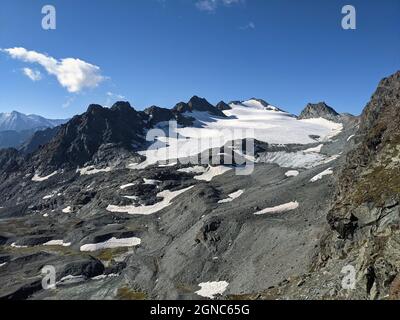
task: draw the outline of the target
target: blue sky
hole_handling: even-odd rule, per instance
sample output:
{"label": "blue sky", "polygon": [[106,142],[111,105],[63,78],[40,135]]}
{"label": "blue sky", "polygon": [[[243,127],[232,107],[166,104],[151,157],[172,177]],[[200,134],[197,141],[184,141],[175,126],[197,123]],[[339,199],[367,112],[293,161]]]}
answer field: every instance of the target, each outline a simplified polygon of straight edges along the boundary
{"label": "blue sky", "polygon": [[[34,113],[54,118],[65,118],[85,111],[89,103],[109,105],[116,100],[129,100],[138,110],[153,105],[169,107],[194,95],[203,96],[213,103],[257,97],[297,114],[309,102],[325,101],[341,112],[359,113],[368,101],[380,79],[400,69],[400,1],[396,0],[324,0],[95,0],[89,1],[67,0],[2,0],[0,6],[0,49],[22,48],[26,51],[0,51],[0,112],[15,110],[27,113]],[[41,8],[47,4],[54,5],[57,11],[57,30],[46,31],[41,28]],[[357,9],[357,30],[345,30],[341,29],[342,7],[350,3]],[[69,73],[77,67],[87,73],[84,79],[76,79]]]}

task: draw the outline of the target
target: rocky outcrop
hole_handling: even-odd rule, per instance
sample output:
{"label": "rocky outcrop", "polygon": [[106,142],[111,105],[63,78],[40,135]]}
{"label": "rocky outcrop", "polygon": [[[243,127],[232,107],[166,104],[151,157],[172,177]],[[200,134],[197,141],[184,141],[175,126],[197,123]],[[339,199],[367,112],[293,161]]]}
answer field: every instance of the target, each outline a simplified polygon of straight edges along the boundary
{"label": "rocky outcrop", "polygon": [[400,200],[399,196],[400,186],[398,163],[400,163],[400,152],[399,148],[400,136],[400,71],[392,76],[381,81],[374,95],[361,116],[359,135],[359,145],[348,155],[346,164],[340,177],[335,202],[329,216],[329,223],[344,238],[351,237],[355,230],[356,221],[359,220],[353,210],[367,203],[383,208],[386,203]]}
{"label": "rocky outcrop", "polygon": [[[326,232],[322,239],[319,252],[311,271],[301,281],[293,280],[282,285],[273,293],[279,296],[313,299],[398,299],[400,271],[400,177],[400,71],[382,80],[362,114],[359,129],[353,140],[353,149],[348,153],[341,172],[338,176],[333,202],[327,216],[331,230]],[[354,277],[350,288],[343,285],[344,278],[352,273]],[[265,298],[271,294],[271,290],[265,293]]]}

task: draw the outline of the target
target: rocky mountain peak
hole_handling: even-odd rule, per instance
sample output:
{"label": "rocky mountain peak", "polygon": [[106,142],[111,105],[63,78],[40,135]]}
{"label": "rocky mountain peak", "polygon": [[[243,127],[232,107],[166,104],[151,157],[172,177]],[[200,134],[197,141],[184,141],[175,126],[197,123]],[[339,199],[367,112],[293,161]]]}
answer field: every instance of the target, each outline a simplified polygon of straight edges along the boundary
{"label": "rocky mountain peak", "polygon": [[87,112],[77,116],[61,127],[54,138],[34,155],[35,161],[38,165],[58,168],[65,166],[81,166],[90,161],[103,144],[113,144],[128,150],[132,150],[132,145],[140,145],[143,141],[143,136],[146,125],[143,121],[141,114],[136,111],[127,103],[117,103],[110,109],[97,105],[93,104],[88,107]]}
{"label": "rocky mountain peak", "polygon": [[206,110],[206,111],[211,108],[214,108],[214,106],[209,103],[206,99],[198,97],[199,96],[194,96],[189,100],[188,104],[191,109],[201,111]]}
{"label": "rocky mountain peak", "polygon": [[220,101],[216,106],[217,109],[221,111],[230,110],[232,109],[228,104],[223,101]]}
{"label": "rocky mountain peak", "polygon": [[129,111],[127,112],[134,110],[134,109],[130,104],[129,102],[125,101],[117,101],[111,108],[111,110],[116,111]]}
{"label": "rocky mountain peak", "polygon": [[320,103],[312,104],[314,103],[309,103],[301,113],[299,117],[300,120],[303,119],[322,118],[333,121],[338,121],[340,116],[333,108],[329,106],[324,102],[318,102]]}
{"label": "rocky mountain peak", "polygon": [[193,96],[189,101],[188,103],[181,102],[176,105],[173,109],[172,111],[174,112],[183,113],[196,111],[203,112],[207,112],[212,115],[225,118],[226,117],[224,113],[211,104],[205,99],[197,96]]}

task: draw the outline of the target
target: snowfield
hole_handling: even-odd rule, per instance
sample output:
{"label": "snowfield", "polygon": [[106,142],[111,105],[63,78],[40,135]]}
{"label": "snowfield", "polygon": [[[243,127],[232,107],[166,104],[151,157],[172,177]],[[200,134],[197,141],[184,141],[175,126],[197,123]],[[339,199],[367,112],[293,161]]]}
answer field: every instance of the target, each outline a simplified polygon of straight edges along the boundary
{"label": "snowfield", "polygon": [[181,194],[193,188],[192,186],[185,189],[174,191],[166,190],[157,194],[157,197],[162,198],[163,200],[153,205],[145,206],[144,205],[140,206],[121,206],[109,205],[106,209],[111,212],[123,213],[127,213],[131,215],[150,215],[160,211],[166,208],[172,204],[172,200]]}
{"label": "snowfield", "polygon": [[80,251],[85,252],[91,252],[106,249],[118,248],[123,247],[133,247],[137,246],[141,244],[141,239],[136,237],[122,239],[118,239],[114,237],[102,243],[90,244],[83,245],[80,247]]}
{"label": "snowfield", "polygon": [[261,215],[271,213],[281,213],[297,209],[299,206],[299,204],[296,200],[295,202],[291,202],[281,205],[264,209],[253,214],[257,215]]}
{"label": "snowfield", "polygon": [[199,286],[201,289],[195,292],[197,295],[211,299],[214,299],[216,295],[222,295],[226,290],[229,285],[229,283],[225,281],[221,281],[219,282],[210,282],[200,283]]}
{"label": "snowfield", "polygon": [[303,151],[293,152],[277,151],[279,152],[270,152],[261,154],[258,162],[264,163],[277,164],[281,167],[286,168],[303,168],[307,169],[312,168],[321,164],[325,162],[327,158],[323,155],[318,153],[304,153]]}
{"label": "snowfield", "polygon": [[195,119],[194,127],[179,128],[172,128],[171,133],[167,133],[163,136],[157,134],[153,145],[149,150],[138,152],[147,158],[141,164],[131,163],[128,168],[139,170],[162,161],[172,161],[192,157],[210,149],[219,148],[234,140],[254,139],[271,144],[308,144],[316,142],[309,136],[319,136],[321,141],[328,141],[343,130],[343,125],[322,118],[316,119],[299,120],[290,114],[271,106],[266,108],[256,100],[249,100],[240,104],[230,104],[231,109],[223,112],[228,118],[213,116],[206,112],[195,111],[184,114]]}

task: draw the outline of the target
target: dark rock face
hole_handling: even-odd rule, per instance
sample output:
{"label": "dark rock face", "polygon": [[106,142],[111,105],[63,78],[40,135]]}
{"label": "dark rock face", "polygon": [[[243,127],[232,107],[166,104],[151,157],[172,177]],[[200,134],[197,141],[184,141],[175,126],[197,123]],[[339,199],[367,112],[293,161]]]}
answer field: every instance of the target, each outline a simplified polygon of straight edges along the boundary
{"label": "dark rock face", "polygon": [[141,114],[136,111],[126,102],[117,102],[111,109],[105,108],[99,105],[90,105],[86,113],[75,117],[60,128],[57,135],[34,156],[35,162],[45,166],[62,167],[63,165],[70,166],[82,166],[87,162],[91,160],[93,156],[99,149],[101,145],[110,143],[118,145],[128,150],[132,150],[134,145],[141,145],[144,141],[143,137],[145,125]]}
{"label": "dark rock face", "polygon": [[152,127],[162,122],[175,121],[180,125],[187,126],[191,125],[192,123],[193,122],[189,119],[183,116],[178,112],[169,109],[157,107],[158,106],[153,106],[149,108],[144,110],[144,112],[148,117],[148,121],[150,126]]}
{"label": "dark rock face", "polygon": [[[399,200],[400,180],[398,179],[400,172],[396,164],[398,153],[397,145],[400,140],[400,71],[392,76],[381,81],[371,100],[361,115],[359,134],[361,138],[359,146],[348,155],[345,167],[339,181],[335,204],[329,215],[330,225],[335,229],[349,230],[346,226],[353,225],[355,218],[351,218],[353,209],[367,202],[372,202],[379,206],[383,204],[389,199]],[[344,237],[348,236],[344,231],[340,233]]]}
{"label": "dark rock face", "polygon": [[149,116],[149,124],[153,126],[161,122],[169,121],[175,119],[174,113],[170,110],[168,109],[162,108],[155,106],[153,106],[149,108],[144,110],[144,113]]}
{"label": "dark rock face", "polygon": [[324,102],[319,102],[321,103],[313,104],[308,104],[304,110],[301,113],[298,119],[307,119],[318,118],[322,118],[333,121],[339,121],[340,116],[334,109],[329,106]]}
{"label": "dark rock face", "polygon": [[15,149],[2,149],[4,150],[0,150],[0,175],[3,174],[7,174],[14,171],[18,170],[20,168],[24,161],[24,157],[19,154],[19,152]]}

